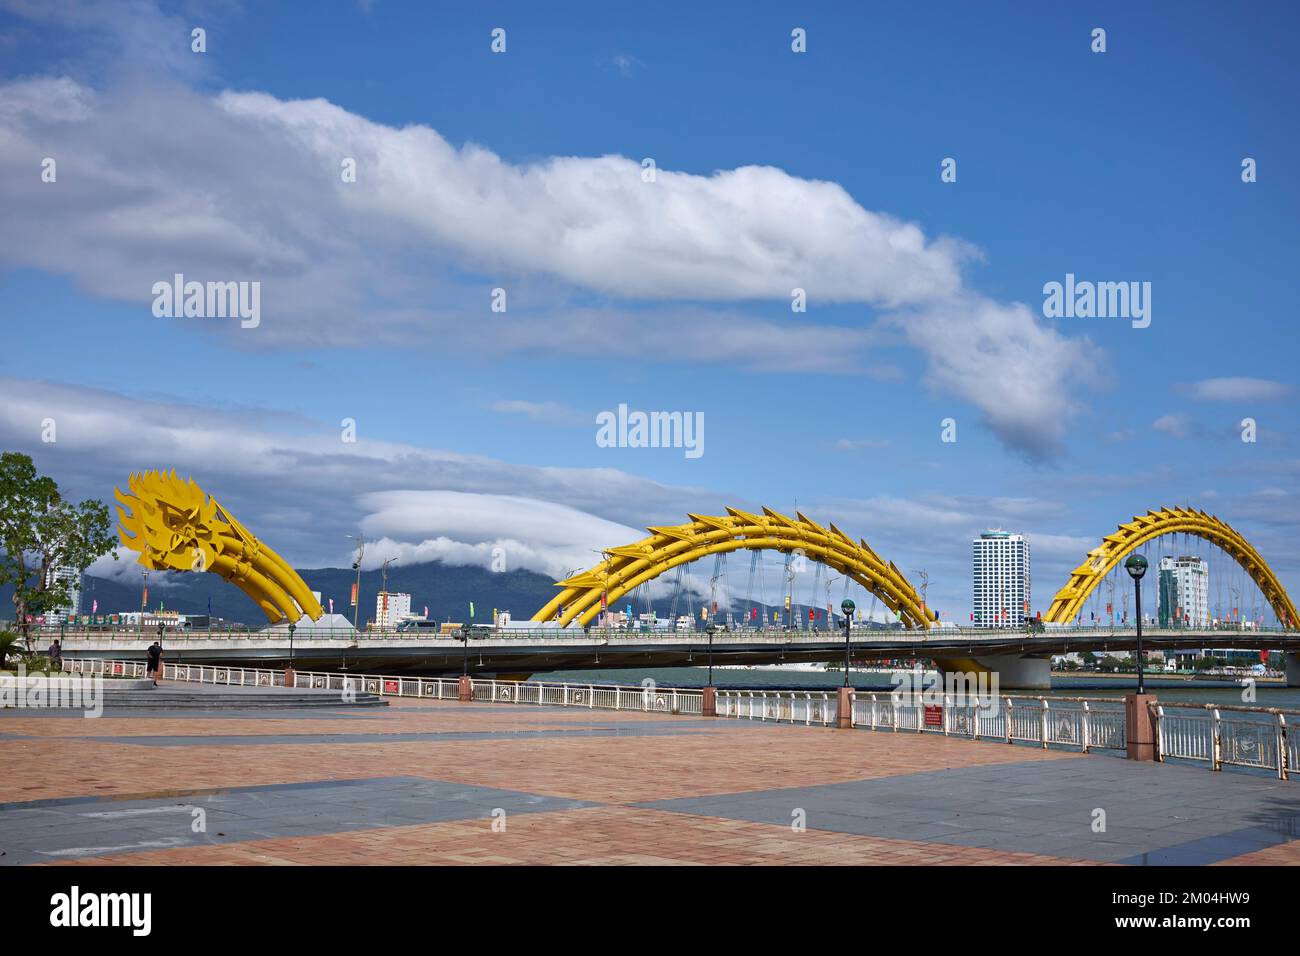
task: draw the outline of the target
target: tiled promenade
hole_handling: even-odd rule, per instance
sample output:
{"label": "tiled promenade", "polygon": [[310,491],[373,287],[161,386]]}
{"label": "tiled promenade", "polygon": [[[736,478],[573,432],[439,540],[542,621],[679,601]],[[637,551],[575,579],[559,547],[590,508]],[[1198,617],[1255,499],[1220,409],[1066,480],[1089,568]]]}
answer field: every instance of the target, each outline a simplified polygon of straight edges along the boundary
{"label": "tiled promenade", "polygon": [[[0,865],[40,863],[188,864],[555,864],[1203,864],[1300,864],[1300,782],[957,739],[581,709],[395,700],[390,708],[262,713],[118,711],[97,719],[0,710]],[[1106,832],[1092,831],[1097,809],[1105,811]]]}

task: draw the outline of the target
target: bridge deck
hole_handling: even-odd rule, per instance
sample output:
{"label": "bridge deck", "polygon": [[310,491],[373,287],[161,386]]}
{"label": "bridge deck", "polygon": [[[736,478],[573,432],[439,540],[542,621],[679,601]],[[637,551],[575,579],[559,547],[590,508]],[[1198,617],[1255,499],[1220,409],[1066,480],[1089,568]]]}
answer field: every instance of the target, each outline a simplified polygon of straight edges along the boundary
{"label": "bridge deck", "polygon": [[[424,635],[296,638],[291,649],[297,665],[307,669],[332,669],[345,664],[350,670],[377,673],[461,673],[467,649],[472,673],[511,672],[541,673],[554,670],[619,667],[667,667],[704,664],[711,650],[705,633],[637,634],[618,631],[585,633],[575,629],[548,633],[500,634],[465,641]],[[1072,651],[1133,651],[1137,640],[1134,630],[1067,629],[1040,632],[946,629],[854,632],[851,648],[855,658],[864,660],[916,657],[932,658],[1011,654],[1048,655]],[[843,635],[829,632],[742,632],[715,634],[711,649],[715,664],[766,664],[843,660]],[[162,642],[169,662],[281,667],[288,659],[291,645],[284,634],[256,632],[246,635],[167,635]],[[1300,652],[1300,631],[1193,631],[1178,629],[1144,631],[1144,647],[1149,650],[1207,647]],[[155,634],[98,635],[92,632],[67,634],[63,643],[65,657],[142,658]]]}

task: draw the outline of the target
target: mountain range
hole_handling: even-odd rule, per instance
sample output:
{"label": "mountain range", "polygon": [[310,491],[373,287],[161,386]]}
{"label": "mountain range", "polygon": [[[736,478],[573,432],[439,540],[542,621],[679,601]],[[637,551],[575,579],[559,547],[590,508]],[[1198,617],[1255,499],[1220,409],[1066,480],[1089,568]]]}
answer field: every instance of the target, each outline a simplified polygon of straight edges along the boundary
{"label": "mountain range", "polygon": [[[548,576],[525,570],[493,572],[481,567],[428,563],[389,567],[387,581],[388,591],[410,593],[412,613],[422,614],[427,606],[430,620],[469,622],[469,601],[475,602],[475,622],[491,623],[494,608],[510,612],[514,620],[526,620],[556,594],[555,584]],[[266,622],[265,615],[241,590],[215,574],[172,574],[164,581],[151,575],[149,586],[149,609],[163,608],[191,614],[211,613],[217,618],[261,628]],[[83,577],[81,613],[91,613],[93,601],[102,615],[140,609],[142,578],[132,584],[119,579],[87,575]],[[335,612],[351,618],[350,594],[357,572],[346,568],[298,569],[309,588],[319,592],[326,612],[332,597]],[[363,571],[360,580],[361,625],[374,618],[377,596],[384,584],[380,570]],[[688,593],[678,601],[677,613],[698,616],[702,598]],[[0,586],[0,620],[13,618],[12,588]],[[652,607],[661,618],[669,616],[671,597],[656,599]],[[756,603],[764,620],[771,620],[774,606]],[[808,618],[806,605],[795,603],[801,620]],[[646,608],[636,599],[632,611],[639,614]],[[615,607],[624,607],[629,602],[623,598]]]}

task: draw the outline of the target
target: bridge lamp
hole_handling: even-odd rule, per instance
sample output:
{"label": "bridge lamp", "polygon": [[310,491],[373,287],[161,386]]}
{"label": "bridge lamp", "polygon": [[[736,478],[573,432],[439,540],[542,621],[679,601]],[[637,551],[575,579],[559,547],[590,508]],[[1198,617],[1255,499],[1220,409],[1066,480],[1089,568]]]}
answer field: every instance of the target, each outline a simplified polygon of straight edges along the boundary
{"label": "bridge lamp", "polygon": [[1134,553],[1129,556],[1124,565],[1127,572],[1133,580],[1135,589],[1136,643],[1137,669],[1138,682],[1136,691],[1139,695],[1144,694],[1144,675],[1142,645],[1141,580],[1147,571],[1148,561],[1144,556]]}
{"label": "bridge lamp", "polygon": [[851,599],[846,598],[842,601],[841,608],[845,618],[845,635],[844,686],[849,686],[850,639],[852,618],[856,605]]}

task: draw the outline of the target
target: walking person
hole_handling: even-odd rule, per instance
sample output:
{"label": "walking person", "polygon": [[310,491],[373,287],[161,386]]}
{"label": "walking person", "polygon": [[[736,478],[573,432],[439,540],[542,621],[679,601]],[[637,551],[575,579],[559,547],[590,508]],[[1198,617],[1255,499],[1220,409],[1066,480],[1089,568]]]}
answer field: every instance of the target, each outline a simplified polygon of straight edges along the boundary
{"label": "walking person", "polygon": [[153,681],[153,686],[158,686],[158,682],[162,669],[162,645],[156,640],[147,650],[147,676],[152,677]]}
{"label": "walking person", "polygon": [[48,650],[48,655],[51,662],[51,670],[61,672],[62,670],[62,652],[60,640],[56,638]]}

